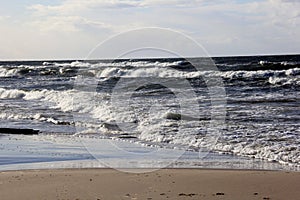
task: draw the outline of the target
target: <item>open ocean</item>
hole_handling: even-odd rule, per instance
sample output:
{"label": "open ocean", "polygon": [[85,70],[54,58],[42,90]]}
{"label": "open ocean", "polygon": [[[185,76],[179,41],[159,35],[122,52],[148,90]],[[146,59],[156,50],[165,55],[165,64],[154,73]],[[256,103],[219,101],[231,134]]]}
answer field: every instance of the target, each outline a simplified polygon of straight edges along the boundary
{"label": "open ocean", "polygon": [[[209,151],[221,156],[226,155],[235,158],[259,160],[285,166],[290,166],[297,170],[300,166],[300,55],[284,55],[280,56],[222,57],[212,58],[218,70],[211,70],[207,68],[198,72],[189,61],[197,62],[201,68],[202,58],[180,59],[141,59],[89,61],[78,60],[60,61],[0,61],[0,128],[21,129],[32,129],[40,131],[38,136],[23,136],[4,134],[0,135],[0,148],[1,152],[0,161],[0,166],[18,163],[34,162],[49,161],[58,161],[88,159],[88,153],[80,157],[75,148],[68,150],[69,142],[81,138],[92,140],[115,140],[149,147],[176,150],[184,149],[190,152]],[[223,121],[223,125],[218,134],[213,133],[209,126],[212,116],[212,104],[206,80],[211,77],[219,77],[225,89],[226,112]],[[187,112],[181,112],[181,105],[177,97],[184,92],[184,101],[195,109],[199,115],[195,116]],[[169,79],[173,83],[184,79],[191,87],[176,87],[176,83],[167,88]],[[134,86],[134,91],[128,91],[125,85]],[[215,136],[213,141],[205,139],[210,135]],[[48,152],[48,158],[43,160],[44,152]],[[47,151],[42,150],[44,142],[47,147]],[[50,159],[49,152],[56,159]],[[35,143],[40,138],[44,138],[41,142]],[[112,103],[112,98],[120,100]],[[51,147],[50,142],[58,144]],[[33,155],[27,161],[28,155]]]}

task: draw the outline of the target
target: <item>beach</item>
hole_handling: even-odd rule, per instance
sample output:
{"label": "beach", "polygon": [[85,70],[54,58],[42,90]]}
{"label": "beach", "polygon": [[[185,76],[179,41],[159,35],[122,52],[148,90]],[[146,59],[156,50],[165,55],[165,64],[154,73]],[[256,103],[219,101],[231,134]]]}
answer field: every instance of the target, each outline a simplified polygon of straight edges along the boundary
{"label": "beach", "polygon": [[234,170],[187,169],[163,169],[147,173],[127,173],[111,169],[62,169],[56,170],[52,169],[50,170],[5,171],[0,173],[0,187],[1,199],[6,200],[23,199],[21,200],[31,199],[57,199],[88,200],[141,199],[205,199],[210,200],[217,199],[246,200],[250,199],[279,200],[285,199],[292,200],[296,200],[300,195],[299,187],[300,183],[300,172],[274,171]]}

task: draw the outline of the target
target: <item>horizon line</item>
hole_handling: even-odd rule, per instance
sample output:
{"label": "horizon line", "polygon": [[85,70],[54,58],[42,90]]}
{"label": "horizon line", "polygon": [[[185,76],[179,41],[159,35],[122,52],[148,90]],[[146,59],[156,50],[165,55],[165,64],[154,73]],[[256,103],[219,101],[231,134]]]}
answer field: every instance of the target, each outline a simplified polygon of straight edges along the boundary
{"label": "horizon line", "polygon": [[198,56],[200,57],[195,56],[177,57],[144,57],[136,58],[138,57],[118,58],[93,58],[89,59],[81,58],[51,58],[53,59],[47,58],[32,58],[12,59],[1,59],[0,57],[0,62],[24,62],[37,61],[35,62],[42,61],[87,61],[106,60],[129,60],[127,59],[134,60],[154,59],[181,59],[185,58],[189,59],[198,58],[221,58],[240,57],[258,57],[277,56],[300,56],[300,53],[280,53],[276,54],[259,54],[239,55],[216,55],[208,57]]}

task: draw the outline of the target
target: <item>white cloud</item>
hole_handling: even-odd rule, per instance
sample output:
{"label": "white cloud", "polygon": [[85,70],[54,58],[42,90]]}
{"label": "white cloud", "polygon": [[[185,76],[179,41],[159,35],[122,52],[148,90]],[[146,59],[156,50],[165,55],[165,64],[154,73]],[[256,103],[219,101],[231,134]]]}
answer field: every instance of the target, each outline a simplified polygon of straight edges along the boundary
{"label": "white cloud", "polygon": [[57,5],[49,5],[35,4],[28,7],[27,8],[34,11],[35,15],[57,15],[55,14],[64,15],[70,14],[74,15],[87,10],[104,9],[124,9],[136,8],[159,7],[163,6],[166,7],[189,7],[214,4],[223,3],[228,1],[220,0],[211,1],[209,0],[167,0],[169,1],[163,0],[64,0],[61,4]]}
{"label": "white cloud", "polygon": [[53,16],[40,20],[38,20],[31,22],[31,26],[38,27],[40,31],[47,32],[51,31],[76,32],[83,30],[90,29],[106,30],[110,30],[111,26],[102,22],[89,20],[83,17],[77,16]]}
{"label": "white cloud", "polygon": [[60,15],[77,14],[83,11],[91,9],[108,8],[119,8],[117,9],[124,8],[137,7],[141,3],[138,1],[130,0],[126,1],[116,0],[65,0],[59,5],[52,6],[48,5],[37,4],[29,6],[28,9],[33,10],[34,14],[43,16],[44,15]]}
{"label": "white cloud", "polygon": [[[189,35],[205,46],[212,55],[244,54],[285,53],[299,53],[300,41],[300,0],[255,0],[251,1],[233,0],[217,0],[213,1],[207,0],[123,0],[63,0],[55,5],[46,3],[41,1],[41,4],[34,4],[26,8],[30,14],[22,18],[13,18],[0,17],[1,28],[11,41],[19,41],[10,43],[3,40],[7,53],[9,48],[14,53],[13,49],[18,49],[17,56],[23,55],[27,57],[52,57],[77,57],[86,53],[98,43],[106,39],[113,34],[134,28],[147,27],[151,26],[162,27],[178,30]],[[44,43],[44,52],[40,52],[39,39]],[[27,41],[27,45],[23,45],[22,41]],[[59,46],[59,51],[55,49]]]}
{"label": "white cloud", "polygon": [[285,27],[291,25],[289,26],[295,27],[300,24],[300,17],[299,19],[300,11],[300,3],[299,1],[287,0],[270,0],[271,6],[272,10],[273,8],[273,13],[271,14],[270,15],[272,19],[273,24]]}
{"label": "white cloud", "polygon": [[[107,0],[65,0],[61,4],[54,6],[38,5],[34,5],[30,7],[34,15],[42,16],[34,23],[42,30],[53,30],[57,29],[67,31],[88,31],[90,27],[98,24],[99,31],[107,30],[107,32],[114,33],[143,26],[155,26],[171,28],[188,33],[199,41],[210,47],[212,52],[222,52],[225,44],[231,50],[238,46],[253,50],[256,48],[258,52],[262,41],[268,41],[271,43],[272,37],[274,43],[283,41],[300,40],[295,38],[292,39],[287,37],[295,37],[300,32],[299,27],[299,18],[300,12],[299,1],[289,0],[241,1],[233,0],[219,0],[215,1],[203,0],[171,0],[167,1],[161,0],[115,0],[111,1]],[[220,48],[216,48],[219,44]]]}
{"label": "white cloud", "polygon": [[7,15],[5,16],[0,16],[0,21],[4,21],[9,19],[11,17]]}
{"label": "white cloud", "polygon": [[208,0],[188,0],[190,1],[184,0],[171,0],[167,1],[163,0],[143,0],[145,1],[141,1],[140,6],[155,6],[153,7],[162,6],[180,7],[189,7],[205,5],[216,4],[225,1],[219,0],[212,1]]}

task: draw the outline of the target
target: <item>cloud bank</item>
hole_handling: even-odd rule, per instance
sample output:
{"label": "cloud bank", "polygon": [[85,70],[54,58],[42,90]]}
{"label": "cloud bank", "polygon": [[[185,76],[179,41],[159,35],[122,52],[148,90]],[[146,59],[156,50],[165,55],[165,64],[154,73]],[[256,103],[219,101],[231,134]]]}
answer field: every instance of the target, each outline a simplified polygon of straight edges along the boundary
{"label": "cloud bank", "polygon": [[0,16],[0,31],[6,35],[0,39],[0,59],[43,59],[82,58],[100,42],[112,35],[135,28],[146,27],[160,27],[172,29],[183,32],[203,45],[211,55],[238,55],[300,53],[300,2],[296,0],[249,0],[245,1],[239,0],[218,0],[214,1],[204,0],[171,0],[167,1],[159,0],[63,0],[56,4],[46,1],[33,1],[23,5],[24,14],[10,17],[6,16]]}

